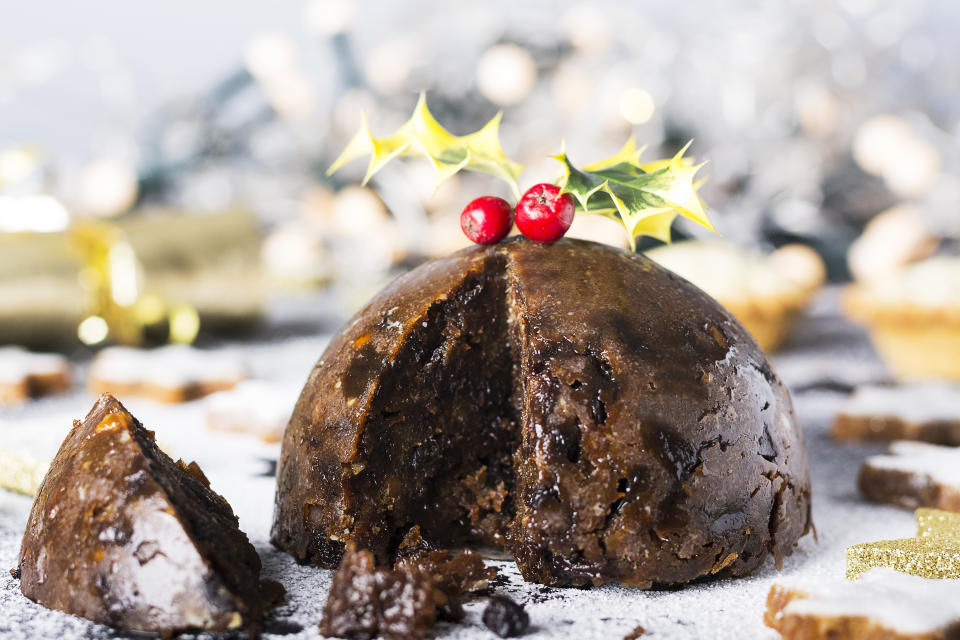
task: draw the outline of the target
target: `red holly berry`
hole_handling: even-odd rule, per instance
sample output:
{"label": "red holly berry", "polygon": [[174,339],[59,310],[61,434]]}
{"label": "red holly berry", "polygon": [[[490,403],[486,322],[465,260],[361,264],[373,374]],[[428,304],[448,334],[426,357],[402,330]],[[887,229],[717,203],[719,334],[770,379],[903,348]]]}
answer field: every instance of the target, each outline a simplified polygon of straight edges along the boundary
{"label": "red holly berry", "polygon": [[542,182],[530,188],[521,198],[516,207],[516,223],[522,234],[531,240],[548,244],[559,240],[569,228],[573,220],[575,208],[574,201],[571,195],[567,193],[561,194],[558,186]]}
{"label": "red holly berry", "polygon": [[460,217],[461,227],[466,236],[475,243],[484,245],[495,244],[507,236],[513,225],[513,212],[509,203],[502,198],[491,196],[485,196],[472,200],[463,210]]}

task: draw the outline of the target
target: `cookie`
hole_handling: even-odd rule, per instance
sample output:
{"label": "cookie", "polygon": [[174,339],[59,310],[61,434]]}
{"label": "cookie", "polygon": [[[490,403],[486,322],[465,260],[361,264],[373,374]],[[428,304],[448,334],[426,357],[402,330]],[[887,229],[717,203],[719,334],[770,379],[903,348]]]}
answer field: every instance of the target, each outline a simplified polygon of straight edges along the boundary
{"label": "cookie", "polygon": [[960,445],[960,386],[936,383],[890,387],[880,386],[863,386],[857,388],[836,416],[832,428],[832,437],[843,440],[858,439],[890,441],[897,440],[918,440],[944,445]]}
{"label": "cookie", "polygon": [[863,640],[937,640],[960,637],[960,580],[941,580],[919,577],[879,567],[866,573],[856,582],[838,580],[834,582],[794,587],[775,584],[769,592],[764,620],[765,624],[779,632],[784,640]]}
{"label": "cookie", "polygon": [[106,349],[99,353],[92,363],[89,376],[89,389],[93,394],[111,393],[118,396],[139,396],[162,402],[173,403],[189,401],[220,391],[231,389],[246,377],[242,364],[230,355],[202,350],[180,345],[171,345],[159,348],[147,350],[124,347],[114,347]]}
{"label": "cookie", "polygon": [[204,400],[207,425],[210,430],[251,434],[267,442],[280,442],[299,394],[300,382],[289,384],[268,382],[260,380],[247,380],[239,383],[232,389],[211,394]]}
{"label": "cookie", "polygon": [[919,442],[898,441],[891,444],[886,455],[871,456],[862,464],[857,483],[862,494],[871,501],[888,503],[908,508],[929,507],[960,513],[960,447],[950,447]]}
{"label": "cookie", "polygon": [[18,403],[31,398],[66,391],[70,385],[70,367],[67,359],[57,354],[33,353],[18,347],[1,347],[0,352],[0,405]]}
{"label": "cookie", "polygon": [[917,537],[865,543],[849,547],[846,553],[846,575],[848,579],[855,579],[860,575],[876,568],[888,568],[926,578],[947,579],[960,579],[960,516],[939,510],[921,509],[916,512]]}

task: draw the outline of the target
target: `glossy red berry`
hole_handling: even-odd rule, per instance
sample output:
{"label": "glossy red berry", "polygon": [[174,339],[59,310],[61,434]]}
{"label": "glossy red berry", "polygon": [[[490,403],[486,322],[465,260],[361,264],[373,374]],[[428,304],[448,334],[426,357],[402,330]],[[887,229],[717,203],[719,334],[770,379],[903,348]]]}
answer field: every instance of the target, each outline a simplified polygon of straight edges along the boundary
{"label": "glossy red berry", "polygon": [[475,243],[485,245],[497,243],[508,235],[513,225],[513,211],[509,203],[502,198],[491,196],[485,196],[472,200],[463,210],[460,217],[461,227],[466,236]]}
{"label": "glossy red berry", "polygon": [[516,207],[516,223],[522,234],[531,240],[542,243],[552,243],[560,239],[567,232],[574,218],[575,205],[572,196],[567,193],[561,194],[558,186],[542,182],[530,188],[521,198]]}

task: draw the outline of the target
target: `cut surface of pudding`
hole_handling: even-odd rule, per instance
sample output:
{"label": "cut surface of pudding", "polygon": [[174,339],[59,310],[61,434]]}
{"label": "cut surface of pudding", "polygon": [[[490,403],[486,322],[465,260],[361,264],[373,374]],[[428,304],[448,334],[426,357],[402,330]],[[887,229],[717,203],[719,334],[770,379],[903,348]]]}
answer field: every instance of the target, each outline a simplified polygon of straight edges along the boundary
{"label": "cut surface of pudding", "polygon": [[175,462],[155,445],[153,432],[147,430],[113,397],[104,393],[82,423],[77,420],[52,463],[32,507],[18,558],[22,593],[45,606],[123,629],[169,633],[192,629],[218,631],[255,627],[263,614],[283,593],[279,584],[260,581],[260,560],[226,501],[212,490],[198,465]]}
{"label": "cut surface of pudding", "polygon": [[563,241],[547,247],[519,239],[488,247],[472,248],[429,263],[399,278],[381,292],[334,338],[309,377],[286,432],[279,467],[273,542],[303,561],[336,567],[348,542],[373,552],[379,562],[391,562],[403,537],[415,525],[432,544],[489,544],[513,554],[525,579],[554,585],[682,583],[708,574],[748,574],[772,554],[779,561],[809,527],[809,479],[804,442],[787,393],[756,344],[731,315],[696,287],[642,256],[589,242]]}

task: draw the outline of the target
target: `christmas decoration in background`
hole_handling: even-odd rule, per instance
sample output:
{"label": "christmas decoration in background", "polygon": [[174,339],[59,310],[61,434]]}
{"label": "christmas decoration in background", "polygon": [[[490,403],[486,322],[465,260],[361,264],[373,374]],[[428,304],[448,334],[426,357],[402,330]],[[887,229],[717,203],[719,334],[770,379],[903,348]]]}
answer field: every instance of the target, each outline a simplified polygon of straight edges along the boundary
{"label": "christmas decoration in background", "polygon": [[[360,124],[364,110],[375,132],[389,132],[407,120],[420,91],[427,91],[434,116],[456,136],[476,131],[503,109],[500,136],[507,156],[527,166],[519,189],[556,178],[561,138],[571,159],[611,157],[631,134],[649,146],[649,157],[671,157],[692,138],[696,162],[709,161],[698,173],[713,225],[730,241],[764,250],[799,241],[823,254],[832,279],[848,277],[847,249],[872,217],[894,207],[910,207],[928,236],[942,238],[941,251],[954,251],[960,232],[960,159],[958,155],[960,46],[952,31],[960,9],[949,2],[883,3],[861,0],[714,5],[702,0],[675,7],[637,3],[477,3],[466,5],[311,0],[295,6],[301,17],[297,29],[262,26],[236,55],[236,65],[202,92],[159,104],[138,104],[132,65],[107,45],[80,50],[9,44],[0,67],[0,90],[9,108],[29,108],[28,88],[83,75],[112,117],[110,131],[89,131],[88,154],[61,154],[11,130],[0,134],[0,243],[49,242],[60,233],[75,249],[79,230],[101,229],[113,262],[96,270],[95,251],[48,249],[49,262],[38,266],[51,295],[37,297],[35,306],[60,304],[53,314],[85,327],[84,342],[140,341],[162,317],[170,336],[188,341],[214,317],[253,319],[263,311],[262,290],[295,294],[322,286],[342,293],[338,302],[348,309],[397,270],[465,245],[458,216],[466,202],[486,193],[516,200],[508,186],[485,175],[457,174],[437,189],[432,168],[421,163],[400,164],[358,188],[362,162],[329,177],[325,173]],[[249,228],[260,260],[215,257],[226,250],[213,234],[177,255],[136,246],[134,229],[161,218],[186,234],[202,218],[239,209],[253,212],[260,224]],[[206,294],[171,299],[172,263],[180,265],[177,278],[207,272],[205,291],[228,291],[233,283],[264,279],[254,295],[232,309],[202,309]],[[569,234],[627,246],[618,221],[578,215]],[[0,299],[19,299],[19,269],[0,268]],[[708,236],[710,231],[681,220],[673,225],[673,237]],[[65,281],[84,285],[71,302],[54,290]],[[643,237],[638,250],[660,243]]]}

